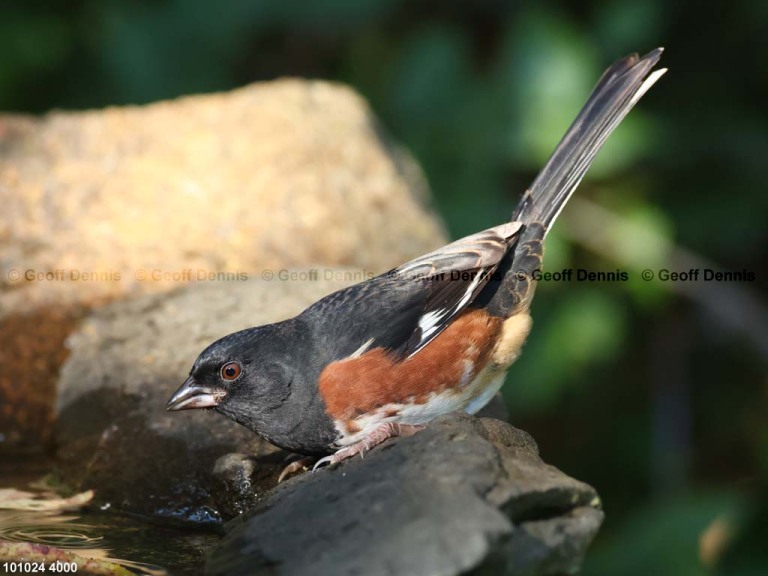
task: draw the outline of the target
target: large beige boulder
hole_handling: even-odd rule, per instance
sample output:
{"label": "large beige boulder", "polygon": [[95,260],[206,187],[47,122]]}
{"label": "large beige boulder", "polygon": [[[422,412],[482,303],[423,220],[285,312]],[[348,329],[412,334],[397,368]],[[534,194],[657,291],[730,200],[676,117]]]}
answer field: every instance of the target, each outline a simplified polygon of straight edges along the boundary
{"label": "large beige boulder", "polygon": [[145,106],[82,112],[54,112],[40,118],[11,115],[0,116],[0,440],[47,437],[58,369],[66,356],[64,341],[86,310],[112,300],[172,289],[189,283],[258,278],[292,265],[350,265],[379,273],[446,241],[443,227],[425,205],[426,187],[415,162],[384,138],[364,101],[349,88],[324,82],[285,80],[249,86],[229,93],[189,97]]}

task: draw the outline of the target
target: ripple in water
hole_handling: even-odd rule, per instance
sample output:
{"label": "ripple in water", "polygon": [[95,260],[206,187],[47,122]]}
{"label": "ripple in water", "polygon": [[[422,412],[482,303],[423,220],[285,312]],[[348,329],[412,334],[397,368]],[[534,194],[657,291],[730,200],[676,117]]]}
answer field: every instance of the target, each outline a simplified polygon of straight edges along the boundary
{"label": "ripple in water", "polygon": [[80,516],[63,514],[56,512],[20,512],[0,510],[0,539],[17,542],[47,545],[71,551],[80,557],[98,559],[118,564],[139,575],[152,576],[164,576],[168,574],[166,570],[155,565],[109,557],[111,550],[100,545],[104,542],[104,537],[98,534],[103,527],[80,522]]}

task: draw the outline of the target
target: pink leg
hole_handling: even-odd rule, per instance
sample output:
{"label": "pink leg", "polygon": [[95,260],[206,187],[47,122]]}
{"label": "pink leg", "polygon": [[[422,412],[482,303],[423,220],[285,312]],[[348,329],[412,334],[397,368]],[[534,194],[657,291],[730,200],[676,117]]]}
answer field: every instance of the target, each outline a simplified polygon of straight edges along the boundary
{"label": "pink leg", "polygon": [[325,457],[317,461],[313,467],[313,471],[324,465],[334,465],[344,460],[357,454],[360,454],[361,458],[371,449],[390,438],[400,436],[410,436],[423,429],[425,425],[413,425],[393,423],[382,423],[375,428],[370,434],[358,442],[349,446],[344,447],[333,454]]}
{"label": "pink leg", "polygon": [[286,465],[281,472],[277,480],[278,484],[287,478],[297,473],[308,469],[316,461],[316,457],[308,456],[294,460]]}

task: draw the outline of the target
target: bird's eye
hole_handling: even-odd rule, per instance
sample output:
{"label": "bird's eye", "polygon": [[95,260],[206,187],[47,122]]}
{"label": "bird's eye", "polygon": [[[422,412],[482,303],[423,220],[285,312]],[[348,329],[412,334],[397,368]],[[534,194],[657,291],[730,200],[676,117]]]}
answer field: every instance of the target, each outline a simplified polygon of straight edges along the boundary
{"label": "bird's eye", "polygon": [[240,375],[242,371],[240,364],[236,362],[230,362],[222,366],[220,373],[221,377],[225,380],[230,381],[236,380]]}

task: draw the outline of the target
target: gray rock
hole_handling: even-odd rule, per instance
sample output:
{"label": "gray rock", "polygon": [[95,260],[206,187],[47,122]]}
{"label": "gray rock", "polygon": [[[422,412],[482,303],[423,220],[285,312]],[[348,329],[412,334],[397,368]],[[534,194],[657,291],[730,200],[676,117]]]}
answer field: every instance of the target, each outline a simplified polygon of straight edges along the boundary
{"label": "gray rock", "polygon": [[352,459],[337,467],[293,478],[272,491],[250,512],[230,524],[228,536],[210,554],[205,569],[207,576],[268,575],[412,575],[501,574],[519,575],[562,574],[577,571],[587,547],[600,526],[603,517],[596,491],[541,461],[532,437],[500,421],[455,414],[435,420],[427,429],[411,437],[395,439],[371,451],[364,460]]}
{"label": "gray rock", "polygon": [[272,480],[272,466],[264,466],[264,461],[253,455],[234,453],[229,453],[217,459],[212,472],[214,482],[211,488],[218,509],[223,517],[235,517],[254,507],[259,500],[260,492],[256,487],[266,485]]}

